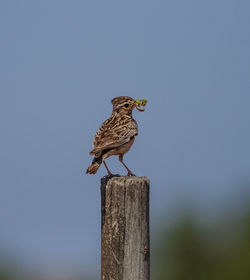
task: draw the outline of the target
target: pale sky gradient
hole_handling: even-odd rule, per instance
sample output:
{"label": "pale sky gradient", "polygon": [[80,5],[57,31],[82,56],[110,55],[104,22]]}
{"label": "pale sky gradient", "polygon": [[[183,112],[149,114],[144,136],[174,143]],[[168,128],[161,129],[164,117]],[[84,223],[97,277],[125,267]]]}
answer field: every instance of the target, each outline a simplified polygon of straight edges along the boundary
{"label": "pale sky gradient", "polygon": [[[165,219],[163,210],[176,208],[183,200],[194,199],[201,209],[209,209],[237,191],[239,184],[250,181],[250,15],[250,2],[241,0],[181,1],[58,1],[6,1],[0,2],[0,125],[1,131],[0,144],[0,229],[0,247],[6,247],[23,260],[41,267],[56,267],[70,270],[79,267],[83,270],[99,267],[100,233],[100,201],[99,180],[106,172],[102,166],[96,176],[85,175],[85,171],[91,160],[89,154],[94,134],[98,127],[110,114],[112,109],[110,101],[113,97],[121,95],[148,99],[146,111],[133,113],[139,125],[139,134],[132,149],[125,157],[125,162],[136,174],[148,176],[151,181],[151,205],[152,223]],[[111,170],[122,174],[126,172],[114,157],[107,161]]]}

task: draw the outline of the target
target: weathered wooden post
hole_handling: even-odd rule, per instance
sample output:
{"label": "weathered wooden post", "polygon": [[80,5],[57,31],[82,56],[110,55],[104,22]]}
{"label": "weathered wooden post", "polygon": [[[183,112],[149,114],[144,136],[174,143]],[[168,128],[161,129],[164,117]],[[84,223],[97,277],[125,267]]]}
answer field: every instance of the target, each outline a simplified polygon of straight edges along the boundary
{"label": "weathered wooden post", "polygon": [[150,280],[150,260],[149,227],[149,179],[146,177],[139,177],[135,176],[131,177],[125,176],[108,178],[104,176],[101,180],[102,216],[101,249],[101,280]]}

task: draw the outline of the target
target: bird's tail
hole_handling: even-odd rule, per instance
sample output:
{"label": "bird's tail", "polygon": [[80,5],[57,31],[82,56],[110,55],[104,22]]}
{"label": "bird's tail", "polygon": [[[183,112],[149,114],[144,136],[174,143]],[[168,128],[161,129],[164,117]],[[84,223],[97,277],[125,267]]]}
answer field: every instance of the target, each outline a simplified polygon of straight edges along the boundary
{"label": "bird's tail", "polygon": [[95,163],[91,163],[86,172],[86,174],[95,174],[96,173],[100,166],[100,164],[96,162]]}
{"label": "bird's tail", "polygon": [[102,155],[98,157],[95,157],[92,162],[88,168],[86,172],[86,174],[96,174],[96,173],[100,166],[102,162]]}

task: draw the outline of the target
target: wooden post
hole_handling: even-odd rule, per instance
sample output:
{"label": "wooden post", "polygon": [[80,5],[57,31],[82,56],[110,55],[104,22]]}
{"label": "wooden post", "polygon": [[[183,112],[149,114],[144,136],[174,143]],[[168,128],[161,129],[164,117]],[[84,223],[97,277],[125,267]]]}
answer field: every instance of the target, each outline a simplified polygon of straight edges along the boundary
{"label": "wooden post", "polygon": [[113,178],[103,177],[101,180],[102,217],[101,250],[101,280],[150,280],[149,222],[149,179],[146,177],[133,177],[123,176],[121,177],[111,177]]}

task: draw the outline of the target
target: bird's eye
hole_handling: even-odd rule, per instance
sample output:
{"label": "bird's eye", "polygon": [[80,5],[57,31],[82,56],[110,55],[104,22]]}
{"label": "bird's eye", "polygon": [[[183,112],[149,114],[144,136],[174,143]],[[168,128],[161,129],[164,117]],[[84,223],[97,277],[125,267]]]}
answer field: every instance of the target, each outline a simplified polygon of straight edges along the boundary
{"label": "bird's eye", "polygon": [[124,105],[127,109],[129,106],[129,104],[127,103]]}

